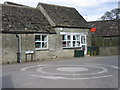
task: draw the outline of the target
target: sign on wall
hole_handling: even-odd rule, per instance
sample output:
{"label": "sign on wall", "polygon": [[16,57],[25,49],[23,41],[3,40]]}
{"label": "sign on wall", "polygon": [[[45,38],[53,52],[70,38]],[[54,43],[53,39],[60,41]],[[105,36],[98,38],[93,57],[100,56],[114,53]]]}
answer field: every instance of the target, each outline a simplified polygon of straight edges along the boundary
{"label": "sign on wall", "polygon": [[33,51],[25,51],[25,54],[33,54],[35,52]]}

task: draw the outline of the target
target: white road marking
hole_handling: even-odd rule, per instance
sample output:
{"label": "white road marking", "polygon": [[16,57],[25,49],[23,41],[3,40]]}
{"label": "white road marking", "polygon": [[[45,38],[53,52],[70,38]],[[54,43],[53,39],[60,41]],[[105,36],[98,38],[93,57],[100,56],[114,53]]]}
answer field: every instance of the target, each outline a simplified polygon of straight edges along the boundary
{"label": "white road marking", "polygon": [[48,65],[47,63],[46,65],[42,65],[30,66],[22,68],[20,71],[25,71],[30,68],[36,67],[40,67]]}
{"label": "white road marking", "polygon": [[[116,66],[109,65],[99,64],[91,64],[77,65],[51,65],[45,64],[47,65],[40,65],[25,67],[20,70],[22,71],[26,71],[26,70],[31,68],[38,67],[38,69],[36,69],[36,71],[44,74],[47,74],[47,76],[35,75],[29,75],[31,76],[45,78],[50,79],[54,79],[54,80],[58,79],[73,80],[81,80],[92,79],[96,79],[108,77],[112,77],[114,75],[106,75],[102,76],[102,74],[108,72],[108,69],[101,66],[107,66],[114,69],[120,69]],[[102,69],[102,71],[94,73],[90,73],[76,74],[71,74],[65,73],[67,74],[63,73],[57,73],[45,72],[41,69],[45,68],[43,69],[51,67],[56,67],[56,71],[57,69],[59,72],[59,68],[66,67],[64,68],[68,67],[68,66],[72,68],[74,67],[75,68],[80,68],[81,67],[86,69],[90,67],[94,68],[98,68]],[[67,76],[60,77],[62,76],[52,76],[54,75],[58,75],[56,74],[61,75],[92,75],[99,74],[97,75],[101,74],[101,76],[95,77],[80,78],[74,78],[76,77],[72,78],[68,78]]]}
{"label": "white road marking", "polygon": [[36,65],[40,67],[41,67],[49,65],[50,64],[45,64],[41,65]]}
{"label": "white road marking", "polygon": [[79,65],[77,66],[76,64],[77,68],[78,66],[82,67],[80,66],[89,67],[93,67],[102,69],[102,71],[95,73],[91,73],[79,74],[74,74],[62,73],[58,73],[46,72],[41,69],[45,68],[49,68],[51,66],[47,67],[48,66],[44,67],[41,67],[36,70],[38,72],[46,74],[57,75],[91,75],[100,74],[104,73],[108,71],[106,68],[95,66],[91,66]]}
{"label": "white road marking", "polygon": [[85,64],[88,65],[97,65],[104,66],[108,66],[115,69],[120,69],[118,68],[120,67],[111,65],[99,64]]}
{"label": "white road marking", "polygon": [[84,78],[72,78],[62,77],[50,76],[43,76],[35,75],[31,75],[31,76],[44,78],[51,79],[59,79],[72,80],[81,80],[94,79],[104,78],[108,77],[112,77],[114,75],[109,75],[96,77]]}
{"label": "white road marking", "polygon": [[119,69],[119,67],[115,66],[108,65],[106,66],[110,66],[110,67],[115,69]]}
{"label": "white road marking", "polygon": [[31,76],[44,78],[53,79],[63,79],[65,77],[61,77],[51,76],[43,76],[35,75],[31,75]]}
{"label": "white road marking", "polygon": [[26,71],[26,69],[34,67],[37,67],[35,66],[28,66],[30,67],[25,67],[20,70],[21,71]]}
{"label": "white road marking", "polygon": [[56,69],[59,71],[62,71],[71,72],[84,71],[88,71],[88,69],[87,68],[79,67],[61,67]]}

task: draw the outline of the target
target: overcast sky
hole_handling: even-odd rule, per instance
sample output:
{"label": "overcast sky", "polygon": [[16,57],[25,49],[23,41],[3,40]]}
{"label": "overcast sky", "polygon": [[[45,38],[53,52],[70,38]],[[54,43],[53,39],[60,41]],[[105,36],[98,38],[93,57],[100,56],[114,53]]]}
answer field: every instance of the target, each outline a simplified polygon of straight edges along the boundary
{"label": "overcast sky", "polygon": [[[113,9],[118,7],[118,1],[120,1],[120,0],[7,0],[8,1],[17,3],[22,4],[33,7],[36,7],[39,1],[40,2],[51,4],[53,4],[65,6],[72,7],[76,8],[79,13],[88,21],[94,21],[99,19],[97,18],[99,18],[107,11],[109,11]],[[7,1],[5,0],[0,0],[0,3],[4,3],[4,1]]]}

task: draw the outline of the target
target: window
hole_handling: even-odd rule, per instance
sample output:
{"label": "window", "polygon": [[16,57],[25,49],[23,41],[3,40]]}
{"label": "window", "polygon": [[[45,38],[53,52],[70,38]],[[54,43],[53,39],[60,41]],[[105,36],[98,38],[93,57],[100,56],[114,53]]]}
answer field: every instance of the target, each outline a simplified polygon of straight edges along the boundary
{"label": "window", "polygon": [[71,47],[71,36],[69,35],[63,35],[62,37],[63,43],[63,47]]}
{"label": "window", "polygon": [[62,42],[63,48],[77,47],[80,47],[80,35],[62,35]]}
{"label": "window", "polygon": [[84,44],[85,44],[85,36],[81,36],[81,43]]}
{"label": "window", "polygon": [[73,41],[72,44],[73,42],[73,47],[80,47],[80,35],[73,35]]}
{"label": "window", "polygon": [[47,49],[48,47],[48,35],[35,35],[35,48],[38,49]]}

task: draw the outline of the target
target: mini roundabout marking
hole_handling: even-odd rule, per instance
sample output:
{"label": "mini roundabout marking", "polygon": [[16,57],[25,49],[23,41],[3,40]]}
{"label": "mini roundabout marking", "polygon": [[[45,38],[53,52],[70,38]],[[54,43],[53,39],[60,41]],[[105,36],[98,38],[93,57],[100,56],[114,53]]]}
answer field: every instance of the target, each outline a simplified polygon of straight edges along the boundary
{"label": "mini roundabout marking", "polygon": [[28,72],[29,70],[29,75],[35,77],[37,77],[49,79],[56,79],[71,80],[79,80],[94,79],[105,78],[114,76],[112,74],[112,69],[117,70],[118,70],[118,67],[116,66],[107,65],[99,64],[91,64],[75,65],[57,65],[47,64],[45,65],[40,65],[25,67],[20,70],[23,72]]}

